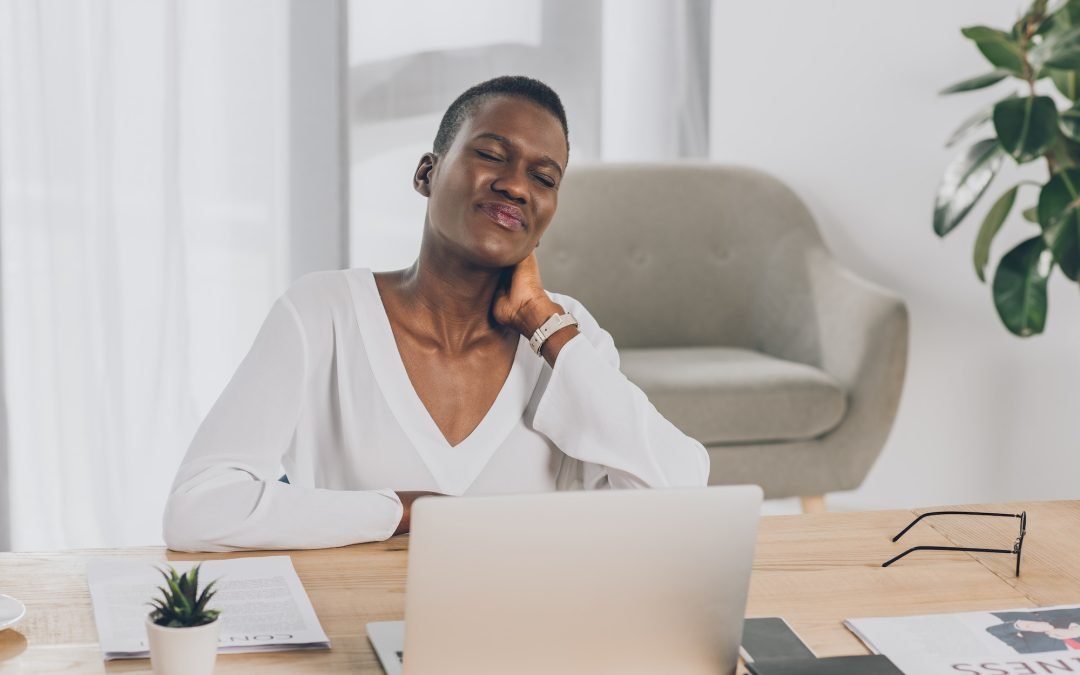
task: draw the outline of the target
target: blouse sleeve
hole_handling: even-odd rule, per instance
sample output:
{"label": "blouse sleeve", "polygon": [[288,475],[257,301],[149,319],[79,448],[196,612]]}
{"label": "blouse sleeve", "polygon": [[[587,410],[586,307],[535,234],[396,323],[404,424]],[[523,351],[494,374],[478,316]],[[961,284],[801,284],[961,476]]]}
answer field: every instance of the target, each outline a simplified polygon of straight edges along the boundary
{"label": "blouse sleeve", "polygon": [[568,297],[553,295],[554,299],[578,319],[580,334],[563,345],[533,419],[534,428],[547,436],[566,454],[584,464],[584,487],[588,489],[605,488],[705,486],[709,473],[709,457],[701,443],[685,435],[659,413],[641,390],[619,371],[619,357],[612,338],[579,303]]}
{"label": "blouse sleeve", "polygon": [[178,471],[164,514],[164,539],[170,549],[186,551],[225,551],[243,549],[280,549],[332,547],[385,539],[392,535],[400,520],[403,506],[392,490],[356,491],[303,488],[280,482],[277,475],[294,433],[303,403],[311,354],[303,321],[287,293],[274,304],[249,352],[197,432]]}

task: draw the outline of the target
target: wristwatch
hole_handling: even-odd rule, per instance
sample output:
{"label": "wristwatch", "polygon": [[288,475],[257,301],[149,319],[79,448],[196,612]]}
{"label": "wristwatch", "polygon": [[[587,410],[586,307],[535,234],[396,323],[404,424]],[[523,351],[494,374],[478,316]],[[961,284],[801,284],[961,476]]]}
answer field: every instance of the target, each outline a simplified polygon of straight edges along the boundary
{"label": "wristwatch", "polygon": [[578,321],[569,313],[561,314],[555,313],[544,322],[535,332],[529,341],[530,346],[538,356],[543,344],[548,338],[556,332],[564,328],[578,325]]}

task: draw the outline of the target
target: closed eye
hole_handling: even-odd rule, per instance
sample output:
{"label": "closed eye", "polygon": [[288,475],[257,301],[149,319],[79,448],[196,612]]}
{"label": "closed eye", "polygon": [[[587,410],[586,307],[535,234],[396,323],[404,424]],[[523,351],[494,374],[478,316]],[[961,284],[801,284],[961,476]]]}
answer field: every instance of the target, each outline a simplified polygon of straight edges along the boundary
{"label": "closed eye", "polygon": [[[543,173],[533,173],[534,178],[546,188],[552,189],[557,187],[557,183],[555,179]],[[475,154],[486,161],[497,162],[504,161],[502,157],[484,150],[476,149]]]}

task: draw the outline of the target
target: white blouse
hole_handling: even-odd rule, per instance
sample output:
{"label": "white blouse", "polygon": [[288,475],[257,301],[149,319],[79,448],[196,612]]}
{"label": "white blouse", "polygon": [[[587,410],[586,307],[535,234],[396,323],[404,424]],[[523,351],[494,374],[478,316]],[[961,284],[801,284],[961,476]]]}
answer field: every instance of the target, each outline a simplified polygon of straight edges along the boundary
{"label": "white blouse", "polygon": [[[189,551],[334,547],[389,538],[401,520],[402,506],[394,491],[432,491],[453,495],[503,494],[578,489],[705,485],[710,467],[704,446],[680,432],[657,412],[641,390],[620,374],[614,342],[577,300],[554,293],[550,297],[578,319],[580,332],[561,349],[554,368],[532,352],[525,337],[520,338],[514,362],[499,394],[484,418],[465,440],[450,446],[411,385],[371,270],[354,269],[311,274],[298,281],[274,304],[251,349],[196,434],[178,472],[164,515],[164,539],[171,549]],[[279,482],[283,466],[290,484]]]}

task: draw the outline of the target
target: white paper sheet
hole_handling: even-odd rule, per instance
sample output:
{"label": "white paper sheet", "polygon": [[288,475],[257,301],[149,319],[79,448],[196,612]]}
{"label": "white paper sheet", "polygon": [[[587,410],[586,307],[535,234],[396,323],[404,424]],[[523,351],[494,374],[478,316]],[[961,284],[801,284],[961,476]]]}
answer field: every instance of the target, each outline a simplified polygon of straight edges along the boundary
{"label": "white paper sheet", "polygon": [[[219,653],[329,648],[330,644],[288,556],[271,556],[204,561],[199,576],[200,587],[217,578],[217,593],[208,605],[222,611]],[[87,564],[87,576],[101,648],[106,660],[125,658],[144,658],[148,656],[145,620],[151,608],[147,603],[161,593],[156,588],[164,582],[156,567],[162,566],[160,562],[105,559],[92,559]],[[187,561],[169,561],[181,574],[198,563]]]}

